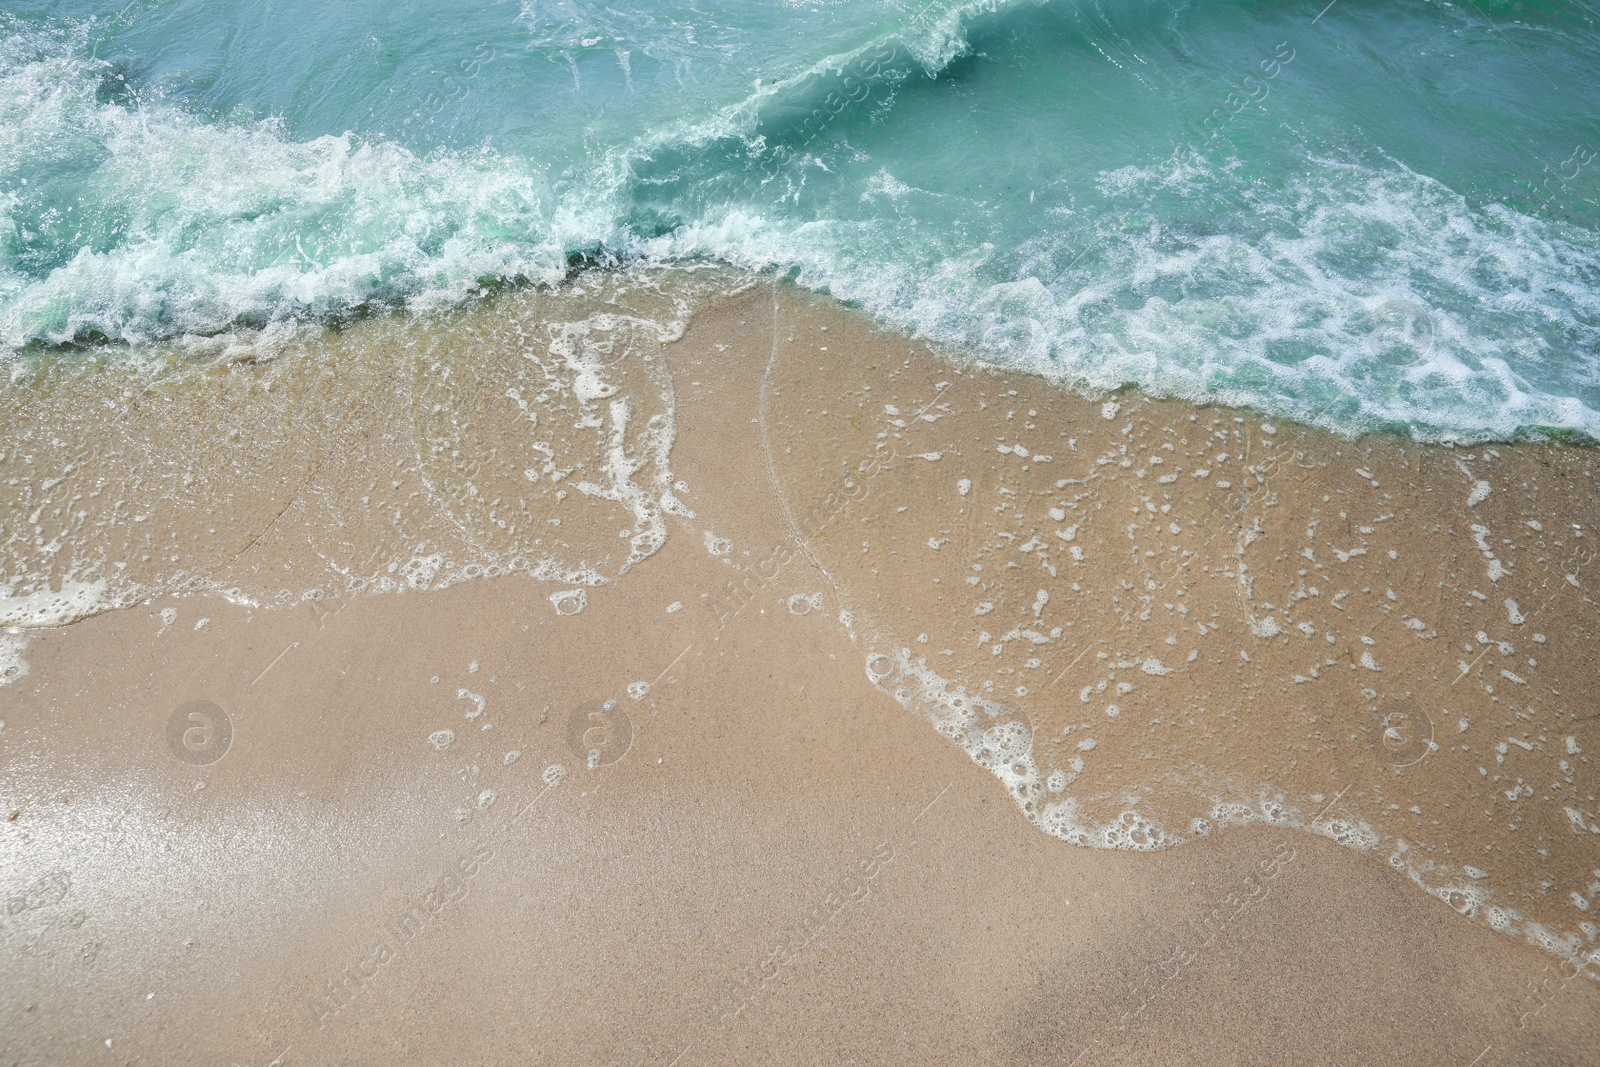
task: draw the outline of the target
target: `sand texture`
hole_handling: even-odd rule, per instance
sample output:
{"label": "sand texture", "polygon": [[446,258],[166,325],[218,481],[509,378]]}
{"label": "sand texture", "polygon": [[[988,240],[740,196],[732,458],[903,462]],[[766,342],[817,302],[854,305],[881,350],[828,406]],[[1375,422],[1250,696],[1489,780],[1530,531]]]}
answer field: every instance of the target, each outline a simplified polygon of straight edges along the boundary
{"label": "sand texture", "polygon": [[[1457,448],[1336,437],[1239,411],[1124,395],[1087,399],[1036,378],[994,373],[873,327],[852,310],[786,286],[716,275],[631,288],[600,278],[563,295],[515,293],[439,322],[371,320],[277,359],[149,374],[61,366],[11,388],[1,434],[7,576],[33,582],[31,601],[9,607],[11,680],[0,688],[0,1064],[1435,1064],[1594,1064],[1600,1038],[1600,847],[1595,452],[1561,444]],[[121,606],[70,623],[76,602]]]}

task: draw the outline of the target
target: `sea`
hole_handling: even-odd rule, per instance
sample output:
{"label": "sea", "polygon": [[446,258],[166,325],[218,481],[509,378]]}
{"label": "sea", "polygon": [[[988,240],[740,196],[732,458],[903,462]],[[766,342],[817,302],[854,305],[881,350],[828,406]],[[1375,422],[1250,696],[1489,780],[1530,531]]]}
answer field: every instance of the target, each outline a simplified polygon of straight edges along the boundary
{"label": "sea", "polygon": [[303,0],[14,0],[0,16],[0,360],[16,373],[31,360],[225,337],[268,345],[297,329],[399,309],[412,314],[463,305],[508,287],[558,286],[586,267],[716,265],[781,275],[858,307],[882,324],[1083,390],[1135,386],[1148,394],[1237,405],[1350,434],[1384,431],[1433,442],[1597,437],[1600,424],[1600,11],[1572,0],[978,0],[661,0],[623,5],[577,0],[352,0],[334,5]]}

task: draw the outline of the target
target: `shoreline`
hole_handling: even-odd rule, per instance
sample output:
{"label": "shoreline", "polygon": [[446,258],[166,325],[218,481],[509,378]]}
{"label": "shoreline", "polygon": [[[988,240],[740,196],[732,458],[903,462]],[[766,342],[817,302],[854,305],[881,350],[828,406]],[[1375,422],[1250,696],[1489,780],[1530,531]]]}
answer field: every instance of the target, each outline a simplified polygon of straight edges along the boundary
{"label": "shoreline", "polygon": [[222,372],[233,364],[254,365],[295,358],[342,346],[342,336],[363,331],[394,331],[386,343],[419,330],[442,329],[477,316],[494,316],[497,304],[558,301],[571,291],[603,290],[634,295],[655,285],[665,288],[703,275],[716,280],[686,287],[674,321],[665,324],[669,333],[679,332],[692,315],[723,298],[776,283],[812,298],[831,302],[870,321],[874,330],[921,347],[956,366],[989,373],[1027,377],[1087,400],[1172,402],[1200,408],[1223,407],[1250,417],[1318,430],[1353,444],[1368,442],[1450,448],[1549,446],[1600,449],[1600,438],[1575,428],[1531,425],[1512,435],[1477,436],[1454,430],[1435,437],[1417,437],[1414,424],[1395,422],[1376,428],[1353,429],[1314,421],[1347,397],[1338,397],[1309,416],[1266,409],[1243,394],[1220,390],[1200,396],[1146,388],[1133,380],[1105,386],[1081,377],[1054,375],[1042,368],[1011,365],[998,354],[918,337],[908,329],[874,319],[860,302],[801,286],[795,278],[801,268],[751,270],[719,259],[701,256],[680,263],[576,253],[569,257],[568,273],[559,280],[498,279],[443,307],[416,312],[404,300],[360,305],[326,318],[275,320],[267,327],[244,325],[208,333],[130,343],[98,340],[33,344],[10,355],[13,378],[81,372],[91,363],[115,373],[126,369],[125,356],[139,354],[141,366],[164,364],[180,376]]}

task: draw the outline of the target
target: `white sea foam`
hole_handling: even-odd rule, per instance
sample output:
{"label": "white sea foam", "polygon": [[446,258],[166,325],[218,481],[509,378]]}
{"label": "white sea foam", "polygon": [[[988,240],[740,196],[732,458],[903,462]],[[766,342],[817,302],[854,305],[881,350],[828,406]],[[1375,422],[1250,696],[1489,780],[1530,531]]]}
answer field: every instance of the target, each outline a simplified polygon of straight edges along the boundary
{"label": "white sea foam", "polygon": [[59,626],[120,605],[129,598],[111,595],[106,580],[100,579],[85,581],[68,578],[56,589],[45,588],[20,593],[15,586],[7,590],[7,595],[0,598],[0,626],[15,627],[40,627]]}
{"label": "white sea foam", "polygon": [[[1573,284],[1574,273],[1600,282],[1600,259],[1560,225],[1497,207],[1477,211],[1447,187],[1414,172],[1328,162],[1317,177],[1296,178],[1288,195],[1253,206],[1282,225],[1280,234],[1221,233],[1197,239],[1152,225],[1140,237],[1111,232],[1121,223],[1109,217],[1099,248],[1107,261],[1091,276],[1054,289],[1036,280],[989,282],[888,216],[842,228],[791,222],[737,207],[641,245],[655,259],[709,254],[754,270],[779,267],[797,270],[800,283],[858,303],[876,317],[941,342],[987,353],[998,363],[1107,391],[1131,383],[1157,394],[1264,407],[1343,432],[1401,425],[1423,440],[1513,437],[1533,427],[1560,428],[1600,437],[1600,412],[1588,402],[1600,372],[1590,365],[1564,396],[1527,376],[1536,366],[1600,344],[1600,285]],[[1419,300],[1439,292],[1430,344],[1386,360],[1372,354],[1373,307],[1395,291]],[[1216,166],[1198,158],[1176,158],[1168,163],[1105,174],[1106,190],[1134,212],[1152,185],[1221,185]],[[1549,295],[1552,330],[1509,307],[1526,283]],[[1360,233],[1375,225],[1403,235],[1396,248],[1374,258]],[[1224,307],[1244,329],[1221,336],[1203,323]],[[1322,264],[1364,257],[1362,270],[1336,272]],[[1180,303],[1159,294],[1175,285],[1191,295]],[[1310,354],[1296,362],[1276,357],[1286,347]],[[903,254],[885,261],[880,251],[901,246]]]}
{"label": "white sea foam", "polygon": [[[893,84],[917,66],[935,76],[963,53],[971,20],[1010,3],[973,2],[930,7],[892,34],[825,58],[732,102],[598,151],[584,172],[558,182],[535,159],[480,149],[419,157],[393,142],[347,134],[296,141],[276,122],[208,123],[170,104],[102,98],[110,67],[88,57],[82,43],[18,33],[0,48],[0,169],[83,151],[98,153],[90,211],[124,220],[114,240],[58,249],[53,267],[0,271],[0,353],[94,334],[133,343],[177,335],[234,335],[243,325],[281,336],[286,323],[391,300],[422,308],[462,301],[488,279],[561,280],[576,249],[677,265],[712,258],[754,269],[794,269],[802,283],[857,302],[880,320],[1051,378],[1102,391],[1133,383],[1153,393],[1261,407],[1345,432],[1399,426],[1427,439],[1505,437],[1548,428],[1600,436],[1600,369],[1581,355],[1600,346],[1600,257],[1578,229],[1495,205],[1477,209],[1441,183],[1401,167],[1315,159],[1315,170],[1270,190],[1241,184],[1225,164],[1181,151],[1163,162],[1104,171],[1095,190],[1106,204],[1089,232],[1069,239],[1094,249],[1092,272],[1034,276],[1024,265],[1048,262],[1065,235],[1047,231],[1014,250],[1023,269],[996,276],[956,234],[914,222],[938,198],[883,170],[868,197],[891,195],[902,207],[845,223],[714,195],[662,237],[630,229],[642,166],[665,153],[701,154],[708,189],[727,179],[715,159],[767,151],[762,110],[818,92],[844,74]],[[1204,197],[1241,226],[1196,234],[1149,213],[1152,197]],[[17,193],[0,203],[0,230],[26,219]],[[1155,220],[1132,233],[1126,217]]]}
{"label": "white sea foam", "polygon": [[[1474,882],[1485,874],[1475,868],[1446,866],[1429,859],[1413,860],[1408,843],[1335,805],[1324,804],[1321,797],[1308,798],[1317,807],[1309,812],[1272,790],[1214,801],[1207,817],[1193,818],[1183,832],[1175,832],[1132,805],[1105,821],[1089,815],[1083,798],[1068,791],[1086,767],[1083,755],[1069,760],[1070,772],[1058,768],[1042,779],[1035,759],[1033,734],[1021,712],[1003,703],[980,697],[940,676],[906,648],[869,654],[866,661],[867,678],[908,710],[928,720],[940,734],[960,745],[970,758],[1002,782],[1025,817],[1046,833],[1080,847],[1149,852],[1208,836],[1217,829],[1261,824],[1309,831],[1357,852],[1381,854],[1387,848],[1389,864],[1424,890],[1469,917],[1482,919],[1498,932],[1518,937],[1565,958],[1578,958],[1576,935],[1558,935],[1527,919],[1515,909],[1496,902],[1487,887]],[[1568,815],[1581,833],[1587,826],[1581,814],[1569,809]],[[1087,737],[1078,747],[1087,754],[1097,746]],[[1600,948],[1590,952],[1591,964],[1600,964]]]}
{"label": "white sea foam", "polygon": [[[0,41],[0,176],[16,184],[15,167],[35,168],[87,154],[101,156],[90,185],[100,199],[83,207],[122,220],[114,243],[97,245],[91,236],[44,275],[0,271],[0,351],[15,350],[34,339],[60,343],[91,332],[128,343],[338,311],[376,300],[408,299],[419,307],[460,300],[487,277],[523,277],[548,283],[565,276],[568,226],[584,227],[585,220],[557,213],[545,176],[533,162],[483,151],[422,159],[396,144],[348,134],[296,141],[274,120],[234,125],[211,124],[157,101],[136,106],[98,98],[110,66],[85,57],[80,43],[19,32]],[[0,200],[0,233],[14,227],[20,199],[13,193]]]}

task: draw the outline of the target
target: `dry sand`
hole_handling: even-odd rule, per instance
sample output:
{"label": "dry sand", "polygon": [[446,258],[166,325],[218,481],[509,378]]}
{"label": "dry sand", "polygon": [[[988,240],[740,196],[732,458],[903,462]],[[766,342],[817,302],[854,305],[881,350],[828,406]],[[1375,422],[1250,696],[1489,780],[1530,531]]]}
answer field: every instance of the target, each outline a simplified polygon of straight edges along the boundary
{"label": "dry sand", "polygon": [[[10,565],[102,549],[141,573],[126,589],[188,588],[25,637],[26,670],[0,690],[1,1063],[502,1063],[1593,1064],[1600,1049],[1600,987],[1559,956],[1595,948],[1573,896],[1600,905],[1596,786],[1595,453],[1556,445],[1457,449],[1338,439],[1238,412],[1123,396],[1086,401],[1034,379],[960,367],[825,300],[766,283],[710,302],[670,344],[612,320],[603,332],[625,348],[579,369],[533,401],[558,374],[517,347],[560,345],[549,297],[511,296],[408,348],[377,322],[313,351],[139,394],[142,415],[97,421],[75,377],[13,421],[6,447]],[[273,588],[321,588],[426,555],[437,573],[521,554],[511,573],[436,588],[251,606]],[[656,504],[562,489],[589,477],[592,489],[647,485]],[[1009,746],[1005,722],[1026,723],[1032,751]],[[937,701],[964,686],[966,726]]]}

